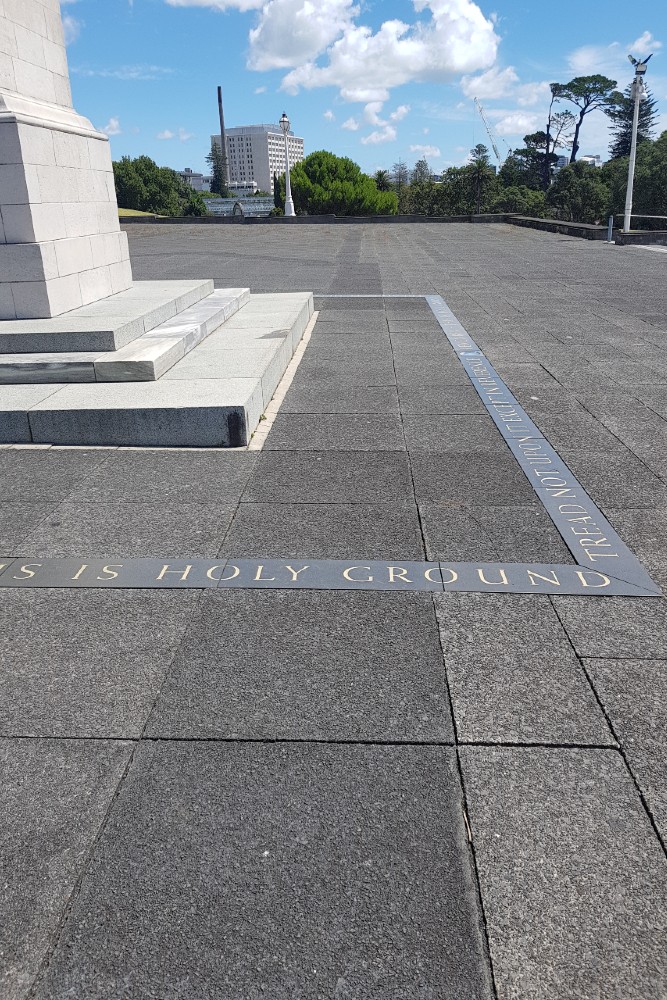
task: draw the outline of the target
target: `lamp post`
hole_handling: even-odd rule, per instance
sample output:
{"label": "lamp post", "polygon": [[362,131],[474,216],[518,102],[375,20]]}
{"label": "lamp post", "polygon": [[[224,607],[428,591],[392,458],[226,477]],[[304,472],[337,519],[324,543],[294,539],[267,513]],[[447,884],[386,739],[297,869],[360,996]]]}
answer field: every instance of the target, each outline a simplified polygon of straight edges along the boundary
{"label": "lamp post", "polygon": [[290,129],[290,121],[284,111],[279,123],[284,134],[285,142],[286,179],[285,217],[295,217],[295,211],[291,193],[290,168],[289,156],[288,137]]}
{"label": "lamp post", "polygon": [[640,104],[646,93],[643,78],[647,69],[647,64],[651,57],[651,54],[643,61],[639,61],[629,54],[628,58],[635,68],[635,76],[633,80],[631,94],[634,101],[634,107],[630,156],[629,161],[623,232],[628,232],[630,229],[632,210],[633,192],[639,116]]}

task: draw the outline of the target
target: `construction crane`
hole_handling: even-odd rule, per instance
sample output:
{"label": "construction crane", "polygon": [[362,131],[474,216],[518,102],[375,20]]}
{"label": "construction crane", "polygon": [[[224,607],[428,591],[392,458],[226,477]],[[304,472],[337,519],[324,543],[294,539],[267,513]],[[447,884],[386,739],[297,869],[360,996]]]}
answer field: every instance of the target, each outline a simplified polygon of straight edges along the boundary
{"label": "construction crane", "polygon": [[[483,122],[494,152],[500,166],[502,166],[503,161],[501,158],[495,136],[488,122],[481,104],[476,96],[474,102],[477,109]],[[505,143],[508,147],[508,154],[512,152],[507,143]]]}

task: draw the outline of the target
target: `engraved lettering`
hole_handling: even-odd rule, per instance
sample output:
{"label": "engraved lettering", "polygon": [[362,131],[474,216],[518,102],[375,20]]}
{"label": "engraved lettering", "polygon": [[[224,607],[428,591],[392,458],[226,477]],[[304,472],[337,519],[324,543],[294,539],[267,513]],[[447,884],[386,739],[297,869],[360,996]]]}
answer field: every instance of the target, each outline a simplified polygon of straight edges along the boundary
{"label": "engraved lettering", "polygon": [[33,577],[37,574],[29,568],[33,566],[40,569],[43,564],[33,563],[29,563],[21,566],[19,572],[26,574],[21,577],[14,575],[12,579],[19,580],[23,580],[28,579]]}
{"label": "engraved lettering", "polygon": [[236,566],[232,566],[228,567],[225,567],[233,570],[230,576],[225,576],[221,575],[220,582],[226,582],[236,578],[240,575],[240,568]]}
{"label": "engraved lettering", "polygon": [[409,584],[413,582],[407,576],[407,572],[404,568],[393,566],[388,566],[389,578],[389,583],[394,584],[398,579]]}
{"label": "engraved lettering", "polygon": [[[610,578],[596,571],[589,571],[585,572],[581,571],[577,571],[576,575],[579,577],[583,587],[588,588],[603,588],[609,586],[611,582]],[[601,583],[589,583],[586,578],[588,576],[592,575],[599,578],[604,582]]]}
{"label": "engraved lettering", "polygon": [[213,575],[216,569],[223,569],[223,566],[219,565],[214,566],[210,567],[206,574],[207,578],[215,582],[219,582],[222,577],[216,577]]}
{"label": "engraved lettering", "polygon": [[107,576],[98,575],[96,579],[101,581],[115,579],[120,575],[113,570],[117,569],[121,569],[123,566],[123,564],[111,564],[108,566],[104,566],[101,572]]}
{"label": "engraved lettering", "polygon": [[557,586],[561,585],[555,571],[551,571],[550,576],[545,576],[534,571],[527,570],[527,573],[532,586],[540,586],[536,581],[543,581]]}
{"label": "engraved lettering", "polygon": [[501,568],[499,569],[500,581],[491,581],[486,579],[484,575],[484,570],[480,568],[477,570],[480,580],[488,586],[508,586],[509,584],[505,571]]}
{"label": "engraved lettering", "polygon": [[369,576],[368,578],[360,580],[355,578],[350,575],[353,571],[358,570],[367,570],[370,574],[370,566],[353,566],[348,568],[343,571],[343,575],[345,579],[351,582],[373,582],[373,576]]}
{"label": "engraved lettering", "polygon": [[296,582],[299,575],[311,567],[307,565],[302,568],[298,570],[294,570],[290,565],[287,565],[286,568],[291,573],[292,577],[292,582]]}
{"label": "engraved lettering", "polygon": [[73,582],[74,581],[78,580],[87,567],[87,564],[83,564],[77,572],[72,578]]}
{"label": "engraved lettering", "polygon": [[[452,584],[458,580],[458,573],[452,569],[448,567],[443,567],[441,568],[443,583],[446,584]],[[445,580],[444,573],[448,573],[452,576],[449,580]]]}
{"label": "engraved lettering", "polygon": [[262,572],[264,568],[264,564],[259,564],[254,580],[257,582],[261,581],[266,582],[271,582],[277,579],[274,577],[263,577]]}
{"label": "engraved lettering", "polygon": [[173,570],[169,569],[169,564],[165,564],[155,580],[162,581],[166,575],[172,573],[178,575],[180,574],[180,578],[182,582],[186,581],[193,566],[190,564],[186,566],[185,570],[177,569],[179,570]]}
{"label": "engraved lettering", "polygon": [[[436,567],[431,567],[425,571],[424,575],[427,581],[436,583],[440,583],[442,581],[439,579],[434,579],[430,574],[434,572],[438,573],[441,571]],[[454,574],[455,579],[457,574]]]}

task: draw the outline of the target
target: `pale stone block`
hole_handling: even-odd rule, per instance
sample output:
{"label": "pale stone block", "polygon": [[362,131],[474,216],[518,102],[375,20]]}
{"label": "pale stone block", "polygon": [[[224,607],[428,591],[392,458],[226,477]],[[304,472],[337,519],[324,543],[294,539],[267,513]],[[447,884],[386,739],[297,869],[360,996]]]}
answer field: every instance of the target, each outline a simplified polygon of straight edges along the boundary
{"label": "pale stone block", "polygon": [[8,160],[5,162],[22,162],[35,165],[55,165],[55,157],[52,130],[44,127],[27,125],[22,123],[18,125],[18,130],[20,146],[19,160]]}
{"label": "pale stone block", "polygon": [[129,259],[125,259],[119,263],[109,265],[109,270],[112,283],[113,294],[119,293],[128,289],[132,286],[132,277],[131,264]]}
{"label": "pale stone block", "polygon": [[53,74],[53,84],[55,99],[55,103],[68,107],[72,107],[72,97],[69,77],[56,74]]}
{"label": "pale stone block", "polygon": [[98,225],[98,232],[103,233],[117,231],[119,227],[118,212],[117,204],[114,199],[114,203],[98,203],[97,213]]}
{"label": "pale stone block", "polygon": [[5,242],[14,244],[33,243],[38,241],[34,229],[33,212],[29,204],[21,205],[6,205],[2,207]]}
{"label": "pale stone block", "polygon": [[112,171],[112,164],[110,146],[108,140],[100,140],[89,137],[87,141],[88,143],[90,165],[93,170],[99,170],[107,172]]}
{"label": "pale stone block", "polygon": [[7,283],[0,282],[0,320],[16,319],[16,314],[11,285]]}
{"label": "pale stone block", "polygon": [[89,237],[90,242],[93,267],[98,267],[107,264],[113,264],[118,263],[122,260],[120,242],[118,232]]}
{"label": "pale stone block", "polygon": [[64,50],[64,33],[62,21],[58,4],[53,4],[55,5],[51,8],[45,6],[44,15],[46,25],[47,33],[46,37]]}
{"label": "pale stone block", "polygon": [[38,244],[33,242],[23,244],[6,244],[0,245],[0,273],[5,281],[12,282],[32,282],[57,277],[57,268],[55,251],[53,243]]}
{"label": "pale stone block", "polygon": [[77,236],[94,235],[100,232],[97,213],[95,209],[91,212],[91,206],[87,205],[82,205],[75,202],[71,202],[62,204],[65,226],[65,234],[69,237]]}
{"label": "pale stone block", "polygon": [[73,168],[86,171],[90,169],[89,143],[87,137],[67,132],[53,131],[53,139],[55,162],[58,167]]}
{"label": "pale stone block", "polygon": [[47,69],[44,49],[44,33],[39,34],[24,27],[18,24],[14,26],[19,59],[39,67],[43,69]]}
{"label": "pale stone block", "polygon": [[20,60],[14,60],[14,67],[17,92],[24,96],[33,97],[48,103],[57,103],[54,82],[54,75],[44,68]]}
{"label": "pale stone block", "polygon": [[44,53],[46,68],[57,76],[68,77],[68,68],[66,52],[62,45],[45,37],[43,40]]}
{"label": "pale stone block", "polygon": [[58,203],[65,202],[80,202],[79,194],[78,171],[70,167],[40,165],[37,169],[42,202],[47,203],[54,202]]}
{"label": "pale stone block", "polygon": [[22,162],[21,149],[18,127],[15,123],[0,123],[0,164],[13,164]]}
{"label": "pale stone block", "polygon": [[[54,243],[59,275],[63,276],[87,270],[92,267],[92,251],[89,237],[59,239]],[[81,295],[85,302],[85,297]]]}
{"label": "pale stone block", "polygon": [[18,52],[16,44],[15,27],[14,23],[6,18],[0,18],[0,53],[5,54],[10,57],[18,57]]}
{"label": "pale stone block", "polygon": [[0,205],[0,244],[7,243],[5,236],[4,224],[2,216],[2,209]]}
{"label": "pale stone block", "polygon": [[13,60],[10,55],[0,51],[0,89],[12,91],[16,91],[16,83]]}
{"label": "pale stone block", "polygon": [[106,180],[106,194],[109,200],[117,204],[117,198],[115,186],[115,181],[113,172],[108,172],[110,173],[105,174]]}
{"label": "pale stone block", "polygon": [[44,37],[47,35],[46,20],[44,6],[36,0],[3,0],[3,12],[6,17],[15,24],[31,30]]}
{"label": "pale stone block", "polygon": [[65,231],[64,215],[62,205],[52,203],[50,204],[35,204],[31,206],[33,235],[32,239],[36,242],[61,239]]}
{"label": "pale stone block", "polygon": [[23,282],[10,285],[17,317],[37,318],[49,315],[50,307],[47,285],[43,280],[33,282]]}
{"label": "pale stone block", "polygon": [[0,204],[5,205],[16,205],[37,202],[41,202],[41,195],[37,172],[38,168],[31,165],[9,164],[0,166]]}
{"label": "pale stone block", "polygon": [[96,302],[113,294],[113,289],[109,265],[85,271],[78,273],[81,294],[81,301],[83,305]]}

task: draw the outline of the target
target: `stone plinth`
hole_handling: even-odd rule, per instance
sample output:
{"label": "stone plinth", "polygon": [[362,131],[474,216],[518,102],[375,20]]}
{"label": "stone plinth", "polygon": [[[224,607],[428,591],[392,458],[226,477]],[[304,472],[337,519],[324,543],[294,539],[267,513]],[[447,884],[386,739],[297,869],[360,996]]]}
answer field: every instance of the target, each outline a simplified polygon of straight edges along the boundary
{"label": "stone plinth", "polygon": [[132,280],[126,235],[120,231],[108,139],[72,108],[59,0],[3,0],[0,10],[0,320],[54,317],[129,288]]}

